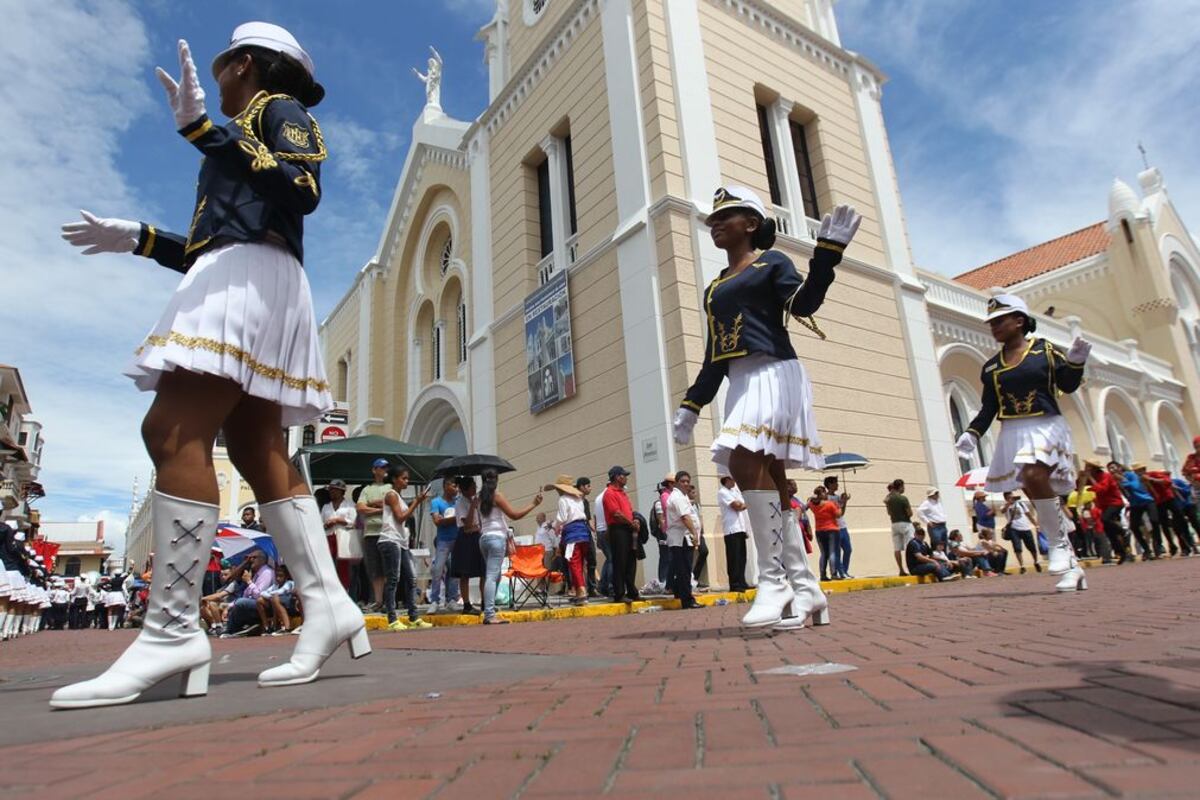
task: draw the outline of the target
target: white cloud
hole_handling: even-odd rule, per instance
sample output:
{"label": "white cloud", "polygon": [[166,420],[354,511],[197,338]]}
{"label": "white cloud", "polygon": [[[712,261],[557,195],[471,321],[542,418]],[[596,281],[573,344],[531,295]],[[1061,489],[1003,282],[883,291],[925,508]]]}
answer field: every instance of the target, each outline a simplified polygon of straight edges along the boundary
{"label": "white cloud", "polygon": [[392,163],[388,157],[395,153],[407,139],[405,135],[392,131],[373,130],[349,118],[335,114],[331,114],[321,119],[321,125],[330,153],[335,155],[329,162],[328,170],[341,189],[356,192],[372,192],[399,172],[399,165]]}
{"label": "white cloud", "polygon": [[[496,9],[496,0],[442,0],[445,7],[450,11],[461,14],[473,19],[478,19],[481,25],[490,20]],[[520,14],[520,4],[526,0],[509,0],[509,14],[511,20],[515,12]]]}
{"label": "white cloud", "polygon": [[1200,115],[1193,88],[1200,79],[1200,63],[1190,56],[1200,45],[1200,2],[1152,0],[1102,12],[1092,3],[1032,5],[1024,15],[1019,8],[983,35],[981,13],[999,19],[998,9],[944,1],[921,3],[846,1],[838,5],[842,39],[897,77],[914,82],[921,98],[922,118],[890,101],[887,87],[884,104],[914,251],[919,264],[953,274],[1105,218],[1108,186],[1116,175],[1132,183],[1142,164],[1135,146],[1144,141],[1153,163],[1163,169],[1172,197],[1186,218],[1200,206],[1200,188],[1192,178],[1200,172],[1200,155],[1193,146]]}
{"label": "white cloud", "polygon": [[129,256],[83,257],[59,238],[59,224],[76,217],[81,206],[103,215],[137,218],[142,207],[114,162],[125,134],[152,105],[147,36],[139,18],[123,3],[15,3],[6,7],[0,45],[0,129],[4,129],[6,154],[0,185],[0,276],[10,299],[4,359],[20,367],[34,413],[45,425],[46,444],[41,479],[49,494],[39,504],[48,520],[72,518],[81,512],[104,513],[115,496],[127,496],[133,475],[150,470],[136,431],[148,398],[135,392],[119,372],[178,278],[152,264]]}

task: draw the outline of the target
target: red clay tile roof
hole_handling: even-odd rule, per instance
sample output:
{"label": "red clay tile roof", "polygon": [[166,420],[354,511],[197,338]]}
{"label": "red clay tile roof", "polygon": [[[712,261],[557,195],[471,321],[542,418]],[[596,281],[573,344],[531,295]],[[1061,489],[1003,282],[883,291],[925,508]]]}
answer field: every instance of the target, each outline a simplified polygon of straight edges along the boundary
{"label": "red clay tile roof", "polygon": [[1074,232],[1010,255],[957,276],[955,280],[977,289],[986,289],[993,286],[1008,287],[1028,279],[1076,262],[1106,250],[1111,240],[1103,221]]}

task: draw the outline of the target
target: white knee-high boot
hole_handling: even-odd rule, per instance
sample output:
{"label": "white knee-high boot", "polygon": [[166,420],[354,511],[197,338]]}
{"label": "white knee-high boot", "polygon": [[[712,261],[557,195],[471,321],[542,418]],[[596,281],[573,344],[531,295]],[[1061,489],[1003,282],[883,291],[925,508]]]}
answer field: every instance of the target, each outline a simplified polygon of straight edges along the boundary
{"label": "white knee-high boot", "polygon": [[815,575],[810,568],[801,530],[794,511],[790,510],[785,513],[786,526],[784,531],[783,562],[794,597],[790,609],[785,610],[782,620],[775,626],[780,629],[800,629],[811,616],[813,626],[830,624],[828,602]]}
{"label": "white knee-high boot", "polygon": [[345,592],[338,578],[315,498],[301,495],[259,505],[260,514],[293,578],[303,606],[303,626],[295,649],[288,663],[267,670],[259,674],[259,686],[283,686],[307,683],[317,678],[322,665],[342,643],[348,643],[351,655],[355,659],[368,655],[371,651],[362,613]]}
{"label": "white knee-high boot", "polygon": [[793,592],[787,581],[787,576],[783,563],[785,517],[781,507],[779,493],[774,490],[747,490],[743,493],[750,521],[751,533],[754,540],[758,570],[758,580],[755,597],[751,608],[741,621],[746,627],[758,627],[774,625],[780,621],[784,610],[793,600]]}
{"label": "white knee-high boot", "polygon": [[1059,497],[1033,499],[1033,504],[1038,516],[1039,526],[1046,535],[1049,543],[1048,562],[1049,574],[1061,576],[1055,587],[1058,592],[1069,592],[1087,589],[1086,575],[1079,563],[1071,546],[1062,515]]}
{"label": "white knee-high boot", "polygon": [[199,626],[199,601],[202,580],[216,531],[217,506],[154,492],[152,500],[153,535],[155,567],[148,605],[139,636],[107,671],[95,679],[63,687],[55,692],[49,704],[57,708],[78,708],[129,703],[159,681],[182,673],[181,696],[206,695],[211,651],[207,637]]}

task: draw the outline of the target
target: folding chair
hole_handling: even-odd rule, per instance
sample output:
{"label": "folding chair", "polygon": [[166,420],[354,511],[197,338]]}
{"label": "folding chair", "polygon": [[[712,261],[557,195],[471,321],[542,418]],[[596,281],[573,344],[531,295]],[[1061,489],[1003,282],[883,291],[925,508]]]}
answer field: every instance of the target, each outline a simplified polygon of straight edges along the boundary
{"label": "folding chair", "polygon": [[511,568],[503,574],[510,581],[510,596],[509,607],[514,609],[520,607],[531,601],[536,601],[539,607],[549,608],[549,583],[562,580],[561,573],[552,572],[543,565],[543,547],[539,544],[533,545],[518,545],[510,560]]}

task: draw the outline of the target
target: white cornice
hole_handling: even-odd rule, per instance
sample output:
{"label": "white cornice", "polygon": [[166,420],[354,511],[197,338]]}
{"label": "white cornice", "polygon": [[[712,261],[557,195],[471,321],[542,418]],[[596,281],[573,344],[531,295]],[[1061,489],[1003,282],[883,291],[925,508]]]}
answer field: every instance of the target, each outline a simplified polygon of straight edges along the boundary
{"label": "white cornice", "polygon": [[579,35],[590,20],[598,17],[599,0],[576,0],[577,8],[572,12],[565,14],[553,28],[549,29],[541,47],[528,58],[496,98],[480,116],[468,134],[469,139],[476,127],[483,126],[490,134],[500,127],[511,113],[522,104],[535,85],[551,68]]}
{"label": "white cornice", "polygon": [[1082,286],[1108,273],[1110,264],[1106,250],[1070,264],[1030,278],[1008,287],[1008,291],[1028,299]]}
{"label": "white cornice", "polygon": [[354,280],[342,297],[319,325],[319,332],[323,332],[327,327],[341,311],[349,299],[355,295],[364,277],[369,276],[374,277],[381,273],[380,265],[373,261],[368,261],[356,275]]}
{"label": "white cornice", "polygon": [[757,0],[707,0],[712,4],[730,11],[773,36],[828,70],[849,80],[854,65],[871,74],[880,85],[887,81],[887,77],[879,68],[867,59],[824,38],[798,20]]}
{"label": "white cornice", "polygon": [[396,246],[407,227],[418,199],[415,189],[419,186],[425,167],[430,164],[439,164],[465,172],[468,168],[467,154],[462,150],[451,149],[425,143],[415,143],[411,160],[405,167],[376,260],[381,265],[390,265]]}

